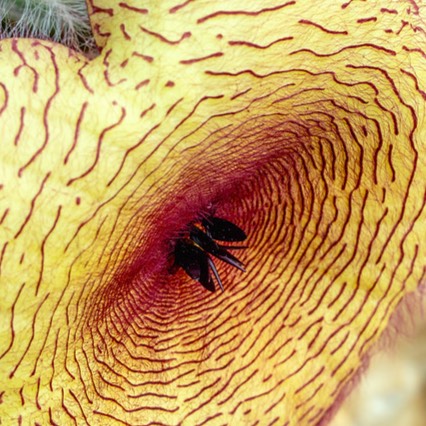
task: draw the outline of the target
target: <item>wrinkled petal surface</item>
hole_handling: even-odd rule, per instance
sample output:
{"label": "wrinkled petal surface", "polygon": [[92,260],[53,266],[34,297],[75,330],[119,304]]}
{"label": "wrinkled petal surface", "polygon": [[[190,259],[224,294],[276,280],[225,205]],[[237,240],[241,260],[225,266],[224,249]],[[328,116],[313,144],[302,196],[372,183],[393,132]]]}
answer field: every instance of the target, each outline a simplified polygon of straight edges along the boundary
{"label": "wrinkled petal surface", "polygon": [[[400,302],[425,282],[426,131],[425,118],[425,12],[412,1],[339,2],[331,1],[124,1],[88,1],[94,33],[102,53],[92,61],[57,44],[27,39],[4,40],[0,44],[0,375],[0,416],[4,424],[113,425],[194,425],[253,424],[306,425],[323,423],[342,398]],[[226,292],[209,293],[181,270],[170,272],[173,243],[190,222],[212,211],[246,231],[248,249],[237,253],[247,272],[216,262]]]}

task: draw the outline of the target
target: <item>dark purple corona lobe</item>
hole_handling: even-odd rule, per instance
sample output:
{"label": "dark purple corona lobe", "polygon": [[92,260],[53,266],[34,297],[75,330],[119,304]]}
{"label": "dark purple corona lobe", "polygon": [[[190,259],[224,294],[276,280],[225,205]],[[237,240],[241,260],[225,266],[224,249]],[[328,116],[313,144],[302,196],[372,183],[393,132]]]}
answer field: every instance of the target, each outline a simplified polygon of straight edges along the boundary
{"label": "dark purple corona lobe", "polygon": [[234,224],[224,219],[213,216],[202,220],[202,224],[206,230],[207,233],[212,239],[221,241],[232,242],[239,242],[244,241],[247,237],[244,231]]}
{"label": "dark purple corona lobe", "polygon": [[[201,221],[204,231],[194,224],[190,229],[189,235],[178,240],[175,247],[175,265],[180,267],[193,279],[198,281],[208,290],[212,292],[216,291],[213,279],[210,274],[211,270],[222,291],[225,291],[216,267],[209,255],[210,254],[244,272],[245,272],[244,265],[227,250],[234,248],[231,246],[223,246],[216,243],[215,239],[227,242],[242,241],[247,238],[245,232],[232,223],[226,220],[212,216]],[[237,246],[238,250],[246,246]]]}

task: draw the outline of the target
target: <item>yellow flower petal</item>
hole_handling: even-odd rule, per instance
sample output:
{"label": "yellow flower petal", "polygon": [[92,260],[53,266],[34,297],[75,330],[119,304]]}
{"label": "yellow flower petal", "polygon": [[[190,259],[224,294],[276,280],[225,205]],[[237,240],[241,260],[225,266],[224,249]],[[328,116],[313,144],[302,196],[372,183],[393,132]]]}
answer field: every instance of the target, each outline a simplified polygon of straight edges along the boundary
{"label": "yellow flower petal", "polygon": [[[141,11],[139,2],[89,1],[94,32],[103,53],[91,62],[59,45],[33,40],[4,40],[0,45],[1,194],[0,285],[2,293],[0,323],[1,418],[5,423],[40,424],[319,424],[334,410],[403,297],[415,291],[424,280],[425,134],[424,16],[411,3],[365,2],[311,2],[307,5],[293,1],[145,2]],[[226,293],[210,294],[181,270],[172,272],[173,243],[190,222],[213,210],[217,216],[231,220],[247,232],[249,248],[240,254],[247,273],[217,262]]]}

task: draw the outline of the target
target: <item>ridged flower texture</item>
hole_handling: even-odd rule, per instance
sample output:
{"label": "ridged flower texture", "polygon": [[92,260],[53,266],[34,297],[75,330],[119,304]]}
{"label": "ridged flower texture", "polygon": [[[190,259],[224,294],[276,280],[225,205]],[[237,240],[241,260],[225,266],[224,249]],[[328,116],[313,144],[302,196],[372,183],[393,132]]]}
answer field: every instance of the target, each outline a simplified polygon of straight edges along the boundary
{"label": "ridged flower texture", "polygon": [[[53,42],[30,39],[8,39],[0,42],[0,424],[6,425],[325,425],[388,328],[393,314],[410,294],[419,298],[425,281],[426,126],[426,30],[424,10],[414,1],[145,0],[89,0],[89,13],[100,55],[91,59]],[[172,267],[176,241],[188,232],[188,226],[212,214],[232,222],[246,232],[248,248],[237,253],[247,272],[215,259],[225,291],[208,292],[180,268]]]}

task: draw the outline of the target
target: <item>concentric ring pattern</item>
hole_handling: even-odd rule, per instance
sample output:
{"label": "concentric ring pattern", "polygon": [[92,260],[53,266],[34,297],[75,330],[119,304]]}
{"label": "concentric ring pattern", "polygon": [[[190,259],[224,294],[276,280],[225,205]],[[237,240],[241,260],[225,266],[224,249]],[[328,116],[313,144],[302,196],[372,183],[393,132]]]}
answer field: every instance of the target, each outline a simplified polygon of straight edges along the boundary
{"label": "concentric ring pattern", "polygon": [[[126,2],[89,1],[93,30],[102,54],[91,61],[60,46],[35,40],[5,40],[0,43],[0,117],[3,136],[0,173],[1,273],[0,365],[3,381],[0,387],[0,413],[3,424],[102,425],[309,425],[324,424],[343,398],[401,301],[424,283],[425,269],[425,107],[425,29],[422,11],[414,2],[357,2],[243,1]],[[191,223],[210,213],[231,220],[248,233],[248,249],[237,252],[247,271],[215,261],[226,291],[211,294],[182,271],[172,267],[174,243]]]}

